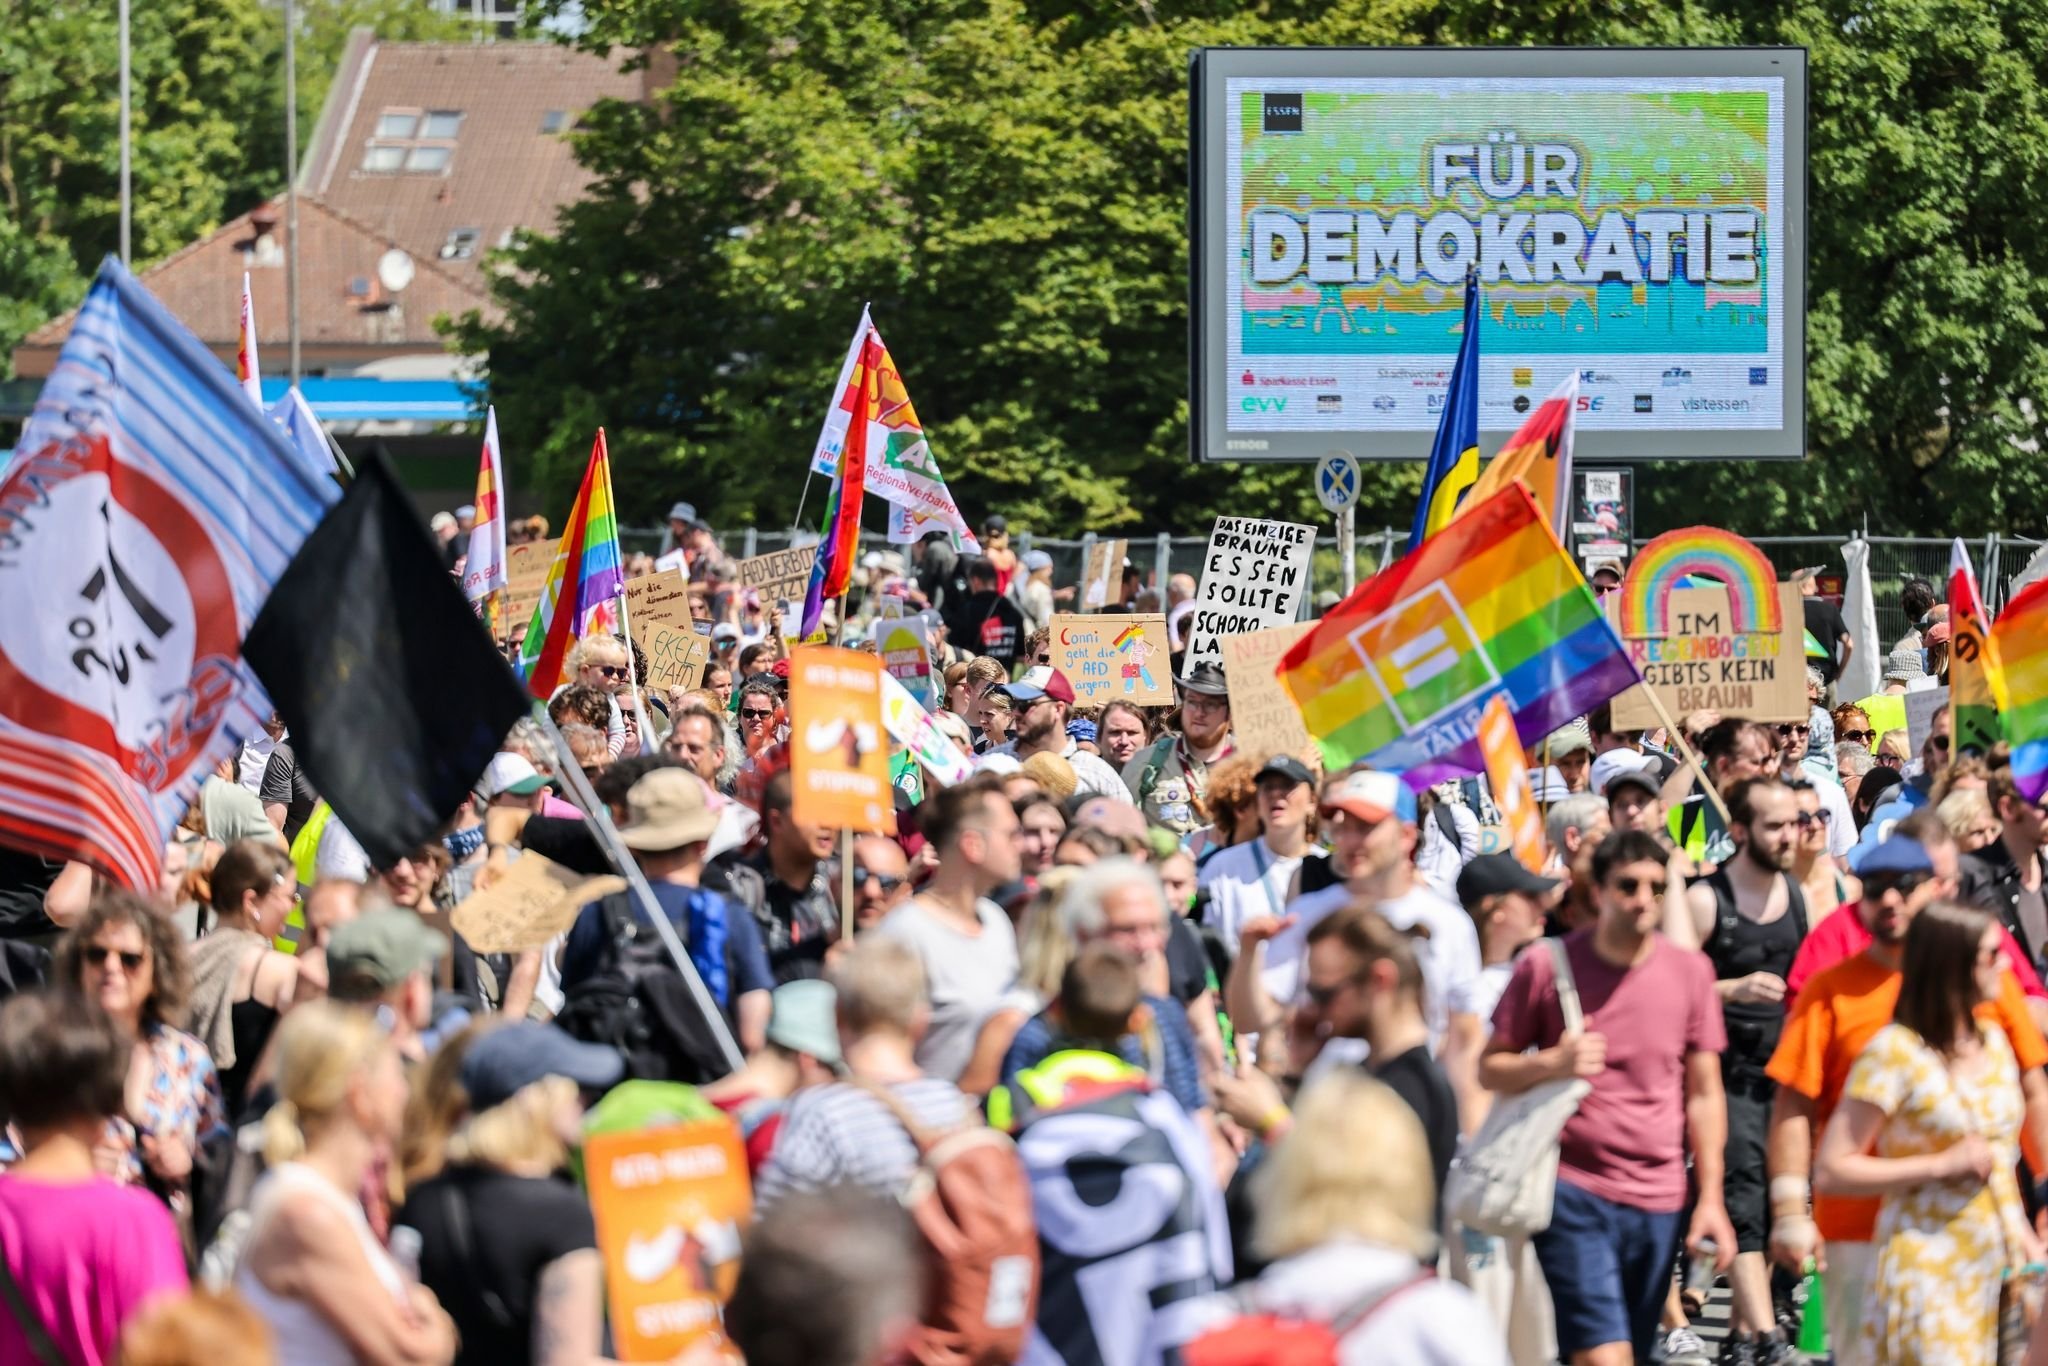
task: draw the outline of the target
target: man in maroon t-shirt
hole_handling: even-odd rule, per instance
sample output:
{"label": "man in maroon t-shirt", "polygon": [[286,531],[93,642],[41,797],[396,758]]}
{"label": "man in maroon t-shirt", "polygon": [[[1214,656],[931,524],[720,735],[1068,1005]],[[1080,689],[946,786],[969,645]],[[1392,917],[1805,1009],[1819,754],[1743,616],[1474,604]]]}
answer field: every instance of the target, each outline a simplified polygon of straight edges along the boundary
{"label": "man in maroon t-shirt", "polygon": [[1591,858],[1597,922],[1561,941],[1585,1018],[1583,1032],[1566,1036],[1552,953],[1540,942],[1522,954],[1494,1014],[1493,1034],[1481,1061],[1480,1081],[1494,1091],[1513,1095],[1545,1082],[1582,1077],[1592,1086],[1562,1132],[1553,1221],[1533,1240],[1555,1307],[1559,1348],[1573,1360],[1598,1365],[1649,1360],[1670,1278],[1687,1192],[1687,1139],[1694,1157],[1697,1198],[1684,1241],[1689,1251],[1711,1238],[1719,1271],[1732,1264],[1737,1242],[1722,1198],[1726,1111],[1718,1056],[1727,1042],[1712,967],[1699,952],[1678,948],[1658,932],[1667,880],[1667,850],[1649,833],[1622,830],[1604,839]]}

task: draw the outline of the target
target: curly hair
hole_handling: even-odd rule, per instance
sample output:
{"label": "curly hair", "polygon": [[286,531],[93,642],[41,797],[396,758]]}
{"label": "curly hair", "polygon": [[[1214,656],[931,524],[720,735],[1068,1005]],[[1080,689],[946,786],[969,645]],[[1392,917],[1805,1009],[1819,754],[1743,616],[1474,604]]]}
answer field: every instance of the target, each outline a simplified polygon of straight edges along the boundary
{"label": "curly hair", "polygon": [[131,924],[138,930],[150,956],[152,990],[140,1010],[143,1024],[182,1027],[188,1010],[191,981],[185,946],[170,921],[142,897],[122,889],[108,888],[95,897],[84,915],[61,937],[55,951],[54,978],[66,991],[82,991],[84,950],[103,928]]}
{"label": "curly hair", "polygon": [[611,699],[599,689],[586,684],[569,685],[550,701],[547,709],[550,717],[558,726],[572,722],[578,722],[604,732],[609,725],[611,712]]}
{"label": "curly hair", "polygon": [[1216,847],[1226,847],[1252,839],[1262,832],[1262,820],[1258,812],[1256,775],[1264,756],[1235,755],[1210,768],[1206,790],[1201,804],[1217,834]]}

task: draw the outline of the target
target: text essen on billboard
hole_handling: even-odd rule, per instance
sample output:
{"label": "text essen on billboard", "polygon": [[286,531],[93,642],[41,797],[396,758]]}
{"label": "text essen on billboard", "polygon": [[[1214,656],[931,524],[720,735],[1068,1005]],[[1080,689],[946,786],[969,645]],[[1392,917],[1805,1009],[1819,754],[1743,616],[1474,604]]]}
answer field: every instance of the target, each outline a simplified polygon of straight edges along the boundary
{"label": "text essen on billboard", "polygon": [[1207,50],[1194,55],[1192,203],[1194,454],[1205,460],[1311,460],[1338,445],[1365,459],[1423,459],[1438,423],[1462,322],[1462,287],[1469,267],[1484,288],[1479,401],[1483,456],[1573,370],[1579,377],[1576,448],[1578,459],[1795,458],[1804,455],[1805,55],[1801,49],[1639,50]]}

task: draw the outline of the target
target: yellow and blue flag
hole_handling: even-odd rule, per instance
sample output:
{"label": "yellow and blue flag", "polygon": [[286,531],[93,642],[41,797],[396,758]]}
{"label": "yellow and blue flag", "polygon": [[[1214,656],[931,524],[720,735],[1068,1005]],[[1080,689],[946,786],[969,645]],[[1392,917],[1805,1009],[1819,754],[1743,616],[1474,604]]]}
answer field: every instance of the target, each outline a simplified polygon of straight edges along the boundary
{"label": "yellow and blue flag", "polygon": [[1446,394],[1442,415],[1426,471],[1408,545],[1409,553],[1452,521],[1460,502],[1479,477],[1477,410],[1479,375],[1480,292],[1474,275],[1468,271],[1465,287],[1463,335]]}

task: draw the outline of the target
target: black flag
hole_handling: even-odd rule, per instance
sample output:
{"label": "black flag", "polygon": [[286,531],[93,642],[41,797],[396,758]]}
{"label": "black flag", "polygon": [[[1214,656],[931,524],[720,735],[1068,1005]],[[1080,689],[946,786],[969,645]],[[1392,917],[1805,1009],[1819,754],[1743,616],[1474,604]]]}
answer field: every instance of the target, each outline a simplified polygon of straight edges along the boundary
{"label": "black flag", "polygon": [[348,492],[305,541],[263,606],[242,648],[290,732],[296,759],[377,868],[386,868],[433,838],[467,795],[514,722],[529,712],[530,701],[448,572],[446,563],[383,454],[372,450],[360,463]]}

